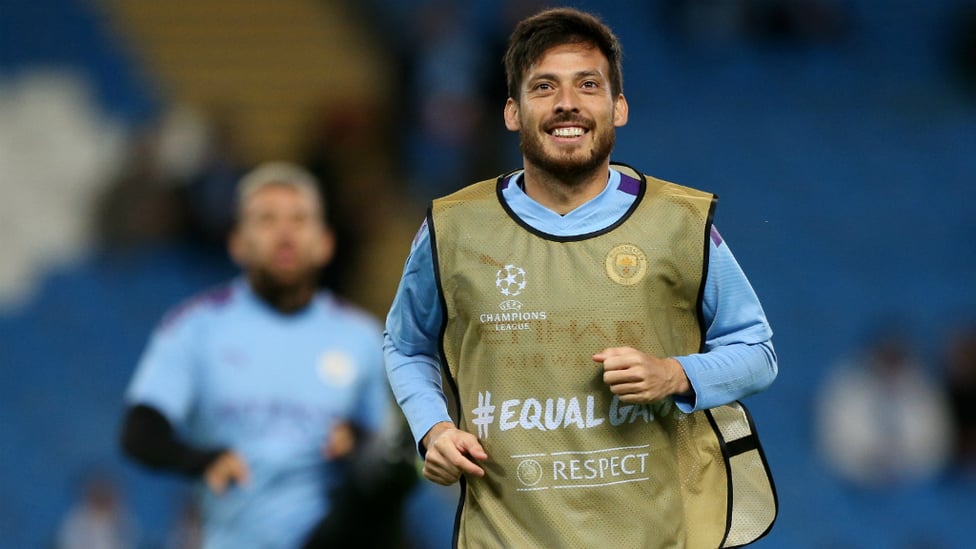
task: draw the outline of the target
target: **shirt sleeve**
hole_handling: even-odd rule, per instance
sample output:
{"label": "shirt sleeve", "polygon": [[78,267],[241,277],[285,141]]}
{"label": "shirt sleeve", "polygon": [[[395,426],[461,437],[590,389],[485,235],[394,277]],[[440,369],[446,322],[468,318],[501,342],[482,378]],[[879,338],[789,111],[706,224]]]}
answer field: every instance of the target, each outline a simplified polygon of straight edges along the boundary
{"label": "shirt sleeve", "polygon": [[155,330],[140,360],[126,393],[126,401],[130,406],[145,405],[157,410],[175,427],[182,424],[189,415],[193,406],[194,390],[194,343],[199,331],[198,318],[191,313],[171,313]]}
{"label": "shirt sleeve", "polygon": [[190,476],[202,476],[205,471],[226,449],[222,448],[205,449],[188,445],[179,440],[171,424],[159,411],[149,406],[141,405],[130,406],[124,417],[120,439],[120,445],[125,455],[145,466],[156,469],[173,471]]}
{"label": "shirt sleeve", "polygon": [[397,291],[387,317],[384,339],[384,349],[387,373],[394,396],[405,416],[418,447],[420,441],[433,425],[442,421],[452,421],[447,408],[447,400],[443,392],[438,344],[443,314],[440,307],[440,298],[435,279],[432,252],[427,226],[424,222],[415,238]]}
{"label": "shirt sleeve", "polygon": [[710,241],[710,256],[703,298],[703,312],[706,329],[705,352],[675,358],[682,364],[693,390],[691,396],[675,398],[676,403],[682,411],[688,412],[720,406],[764,390],[772,383],[778,372],[777,358],[771,341],[772,331],[756,294],[728,246],[713,228],[714,237]]}

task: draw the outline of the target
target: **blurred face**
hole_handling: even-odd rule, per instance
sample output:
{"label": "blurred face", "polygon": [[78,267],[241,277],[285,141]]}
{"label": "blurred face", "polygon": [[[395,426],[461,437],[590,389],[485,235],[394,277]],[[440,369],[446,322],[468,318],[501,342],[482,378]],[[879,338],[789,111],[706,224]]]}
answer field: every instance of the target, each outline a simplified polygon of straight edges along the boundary
{"label": "blurred face", "polygon": [[610,89],[608,61],[598,48],[585,44],[566,44],[549,48],[537,62],[530,66],[524,77],[518,101],[509,97],[505,110],[506,128],[520,133],[520,146],[527,168],[537,167],[567,182],[574,180],[576,175],[589,173],[607,165],[615,140],[615,128],[626,124],[628,111],[626,100],[622,94],[614,96]]}
{"label": "blurred face", "polygon": [[314,195],[298,188],[286,185],[268,185],[251,194],[241,206],[238,225],[231,237],[230,250],[233,257],[253,278],[257,278],[263,285],[285,288],[316,282],[319,270],[331,259],[334,245],[332,236],[322,221],[320,206]]}

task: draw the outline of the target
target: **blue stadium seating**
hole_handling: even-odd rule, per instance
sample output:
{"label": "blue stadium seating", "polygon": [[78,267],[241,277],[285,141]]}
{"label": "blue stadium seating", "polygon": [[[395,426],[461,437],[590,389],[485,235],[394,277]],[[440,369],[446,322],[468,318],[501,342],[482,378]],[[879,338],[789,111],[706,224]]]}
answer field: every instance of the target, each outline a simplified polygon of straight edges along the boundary
{"label": "blue stadium seating", "polygon": [[[856,44],[793,55],[756,51],[711,59],[674,51],[656,35],[655,15],[645,2],[627,3],[628,11],[605,15],[625,43],[626,90],[631,104],[631,123],[621,131],[615,158],[675,181],[716,191],[721,197],[716,222],[760,294],[775,329],[781,371],[773,390],[749,399],[777,480],[781,505],[780,522],[759,548],[963,547],[976,497],[976,480],[947,479],[937,484],[869,494],[850,489],[829,473],[816,452],[812,423],[813,394],[833,360],[859,345],[867,323],[889,313],[908,318],[921,351],[936,360],[945,330],[976,313],[976,218],[971,214],[976,155],[976,111],[938,82],[937,43],[950,1],[861,0],[852,2],[860,35]],[[24,311],[0,317],[0,415],[0,548],[43,547],[74,494],[76,478],[89,464],[106,464],[119,474],[150,535],[158,537],[168,515],[175,484],[141,475],[120,461],[115,445],[122,393],[150,329],[168,306],[231,273],[228,264],[179,249],[150,249],[126,258],[96,256],[48,275],[35,301]],[[0,31],[0,75],[36,62],[87,65],[100,82],[105,107],[135,120],[148,115],[154,102],[92,10],[66,0],[5,3]]]}

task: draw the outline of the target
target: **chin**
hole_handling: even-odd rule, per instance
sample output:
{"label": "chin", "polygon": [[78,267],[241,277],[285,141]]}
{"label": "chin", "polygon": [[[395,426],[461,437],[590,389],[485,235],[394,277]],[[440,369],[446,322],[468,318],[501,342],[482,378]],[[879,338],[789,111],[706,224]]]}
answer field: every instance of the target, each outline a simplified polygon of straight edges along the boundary
{"label": "chin", "polygon": [[539,166],[554,175],[571,180],[575,178],[575,176],[586,175],[600,167],[601,161],[593,157],[583,158],[576,157],[572,158],[561,157],[563,158],[549,158]]}
{"label": "chin", "polygon": [[317,282],[317,271],[305,269],[260,269],[256,272],[264,285],[284,290],[304,287]]}

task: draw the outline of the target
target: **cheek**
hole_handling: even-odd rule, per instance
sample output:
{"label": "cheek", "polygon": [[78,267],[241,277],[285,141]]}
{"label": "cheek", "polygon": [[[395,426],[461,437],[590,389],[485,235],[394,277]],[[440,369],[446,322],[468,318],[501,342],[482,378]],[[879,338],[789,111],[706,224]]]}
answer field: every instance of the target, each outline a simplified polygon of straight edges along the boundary
{"label": "cheek", "polygon": [[326,239],[316,231],[311,231],[301,235],[300,241],[302,249],[306,251],[309,256],[316,259],[320,259],[325,256],[328,250]]}
{"label": "cheek", "polygon": [[263,232],[255,232],[246,240],[245,245],[248,254],[252,257],[264,255],[270,252],[273,247],[273,239],[270,234]]}

